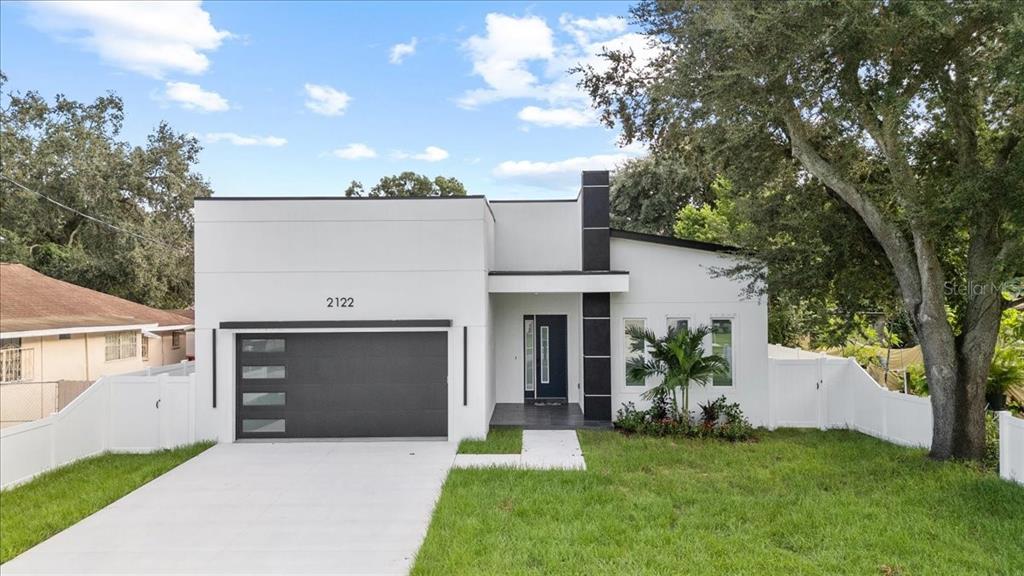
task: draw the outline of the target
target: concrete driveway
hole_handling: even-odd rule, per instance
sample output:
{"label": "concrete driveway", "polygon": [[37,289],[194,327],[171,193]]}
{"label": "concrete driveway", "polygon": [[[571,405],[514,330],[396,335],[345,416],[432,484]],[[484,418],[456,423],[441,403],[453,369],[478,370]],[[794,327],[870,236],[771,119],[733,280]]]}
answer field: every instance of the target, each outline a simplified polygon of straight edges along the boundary
{"label": "concrete driveway", "polygon": [[2,574],[142,574],[193,573],[216,574],[406,574],[426,532],[434,506],[457,447],[442,441],[370,441],[366,442],[309,442],[224,444],[216,446],[3,565]]}

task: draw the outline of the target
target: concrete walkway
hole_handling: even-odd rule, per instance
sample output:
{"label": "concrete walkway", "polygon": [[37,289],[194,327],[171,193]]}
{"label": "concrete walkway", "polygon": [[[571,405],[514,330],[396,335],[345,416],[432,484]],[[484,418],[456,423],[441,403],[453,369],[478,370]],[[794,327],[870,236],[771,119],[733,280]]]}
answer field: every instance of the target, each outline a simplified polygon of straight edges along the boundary
{"label": "concrete walkway", "polygon": [[396,441],[384,442],[249,443],[223,444],[216,446],[3,565],[2,574],[302,574],[406,574],[427,530],[433,509],[454,456],[455,445],[439,441]]}
{"label": "concrete walkway", "polygon": [[521,454],[498,454],[492,455],[470,454],[460,454],[456,456],[454,466],[460,468],[506,467],[534,469],[586,470],[586,464],[575,430],[523,430],[523,446]]}

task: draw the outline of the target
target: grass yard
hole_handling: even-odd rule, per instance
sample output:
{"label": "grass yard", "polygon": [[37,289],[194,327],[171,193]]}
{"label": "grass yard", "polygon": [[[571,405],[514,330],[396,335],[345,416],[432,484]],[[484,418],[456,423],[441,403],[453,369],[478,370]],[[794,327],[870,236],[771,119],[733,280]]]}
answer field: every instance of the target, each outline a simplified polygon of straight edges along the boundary
{"label": "grass yard", "polygon": [[719,441],[628,437],[613,431],[579,431],[588,468],[587,472],[474,469],[451,470],[412,573],[417,575],[482,574],[601,574],[886,575],[1024,574],[1024,488],[964,464],[930,462],[921,450],[906,449],[850,431],[786,431],[764,433],[758,443],[730,444]]}
{"label": "grass yard", "polygon": [[105,454],[85,459],[43,474],[25,484],[0,492],[0,564],[7,561],[40,542],[72,525],[207,449],[213,443],[199,443],[183,447],[146,454]]}
{"label": "grass yard", "polygon": [[490,429],[485,440],[464,440],[460,442],[458,453],[463,454],[520,454],[522,447],[522,429],[517,427],[496,427]]}

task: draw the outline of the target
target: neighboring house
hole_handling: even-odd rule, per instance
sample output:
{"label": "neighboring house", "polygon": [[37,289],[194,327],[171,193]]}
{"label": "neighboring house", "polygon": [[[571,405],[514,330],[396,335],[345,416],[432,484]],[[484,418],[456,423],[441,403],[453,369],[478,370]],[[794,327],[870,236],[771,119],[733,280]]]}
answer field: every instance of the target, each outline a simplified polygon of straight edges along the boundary
{"label": "neighboring house", "polygon": [[497,407],[564,402],[591,421],[609,423],[622,403],[636,401],[653,382],[628,382],[624,363],[629,354],[625,326],[641,324],[662,335],[669,326],[714,326],[706,348],[729,358],[733,371],[706,388],[694,387],[690,405],[722,394],[739,402],[755,425],[768,422],[767,308],[765,302],[743,297],[744,284],[715,274],[715,269],[732,265],[737,258],[728,247],[609,229],[608,172],[584,172],[582,191],[575,200],[489,201],[481,196],[442,198],[206,198],[195,202],[197,394],[208,398],[197,422],[207,435],[229,442],[239,438],[399,436],[483,437]]}
{"label": "neighboring house", "polygon": [[[186,359],[191,360],[195,360],[195,336],[194,331],[191,330],[186,333]],[[187,318],[194,324],[194,308],[190,307],[189,308],[170,310],[174,313]]]}
{"label": "neighboring house", "polygon": [[180,362],[186,358],[186,333],[193,329],[193,320],[172,312],[156,309],[49,277],[20,264],[1,263],[0,268],[0,403],[0,419],[4,426],[37,419],[62,408],[90,384],[101,376],[135,371]]}

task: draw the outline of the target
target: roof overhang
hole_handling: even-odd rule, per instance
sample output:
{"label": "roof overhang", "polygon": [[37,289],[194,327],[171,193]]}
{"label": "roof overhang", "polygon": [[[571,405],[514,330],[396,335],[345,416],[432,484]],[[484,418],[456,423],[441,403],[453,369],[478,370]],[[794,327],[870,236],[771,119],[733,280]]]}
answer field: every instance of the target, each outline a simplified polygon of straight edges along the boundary
{"label": "roof overhang", "polygon": [[194,324],[182,324],[180,325],[159,325],[151,331],[155,332],[174,331],[189,330],[194,330]]}
{"label": "roof overhang", "polygon": [[120,325],[108,326],[90,326],[58,328],[35,330],[0,332],[0,337],[5,338],[17,338],[36,337],[55,336],[65,334],[100,333],[105,332],[133,331],[137,330],[144,331],[157,329],[157,323],[149,323],[145,324]]}
{"label": "roof overhang", "polygon": [[629,291],[629,273],[625,271],[491,271],[488,278],[488,293],[620,293]]}

